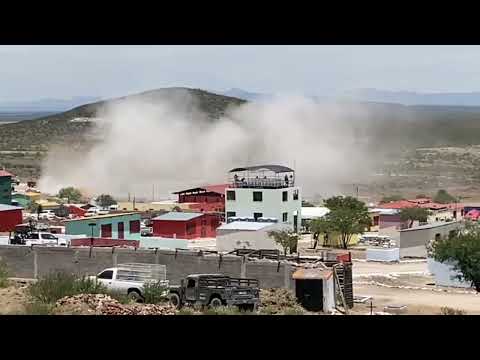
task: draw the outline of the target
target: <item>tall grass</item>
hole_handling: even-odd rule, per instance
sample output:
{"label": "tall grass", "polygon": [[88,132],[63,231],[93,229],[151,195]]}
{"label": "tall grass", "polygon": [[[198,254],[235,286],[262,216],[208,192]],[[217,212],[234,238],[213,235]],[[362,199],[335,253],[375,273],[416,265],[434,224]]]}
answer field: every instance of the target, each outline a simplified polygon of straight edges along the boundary
{"label": "tall grass", "polygon": [[3,260],[0,260],[0,288],[4,288],[8,286],[9,285],[8,276],[9,278],[9,273],[8,268],[6,264]]}
{"label": "tall grass", "polygon": [[71,296],[79,294],[92,294],[107,293],[107,289],[101,284],[90,279],[71,274],[60,272],[49,274],[31,285],[28,289],[29,294],[34,301],[38,301],[45,304],[53,304],[58,300],[66,296]]}
{"label": "tall grass", "polygon": [[168,300],[168,287],[163,284],[159,282],[146,282],[143,286],[143,299],[145,303],[150,304],[157,304],[169,301]]}

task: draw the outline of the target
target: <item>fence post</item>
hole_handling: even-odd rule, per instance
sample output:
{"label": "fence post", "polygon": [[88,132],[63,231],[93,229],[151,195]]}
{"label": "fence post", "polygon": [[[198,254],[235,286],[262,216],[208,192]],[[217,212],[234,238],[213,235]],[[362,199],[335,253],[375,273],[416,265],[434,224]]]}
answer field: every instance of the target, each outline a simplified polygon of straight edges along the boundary
{"label": "fence post", "polygon": [[38,268],[37,251],[35,250],[33,250],[34,258],[33,257],[34,263],[34,278],[37,279],[38,277]]}
{"label": "fence post", "polygon": [[242,278],[246,278],[246,270],[247,270],[246,268],[247,264],[246,257],[244,256],[242,256],[241,266],[241,270],[240,277]]}

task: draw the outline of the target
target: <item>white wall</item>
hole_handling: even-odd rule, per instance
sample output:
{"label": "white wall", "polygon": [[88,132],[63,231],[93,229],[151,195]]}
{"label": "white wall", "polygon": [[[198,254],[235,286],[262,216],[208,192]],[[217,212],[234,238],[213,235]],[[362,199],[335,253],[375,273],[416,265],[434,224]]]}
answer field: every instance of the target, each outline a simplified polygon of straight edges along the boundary
{"label": "white wall", "polygon": [[222,232],[222,230],[217,230],[217,236],[216,245],[217,251],[228,252],[239,248],[254,249],[276,249],[283,251],[282,247],[277,244],[273,239],[268,236],[268,231],[285,228],[285,225],[280,224],[276,224],[257,231],[239,231],[233,232],[229,230]]}
{"label": "white wall", "polygon": [[436,261],[432,258],[427,258],[428,270],[430,273],[434,275],[436,286],[448,286],[455,287],[470,288],[472,284],[462,281],[458,280],[455,276],[459,273],[455,271],[454,272],[452,264],[441,263]]}
{"label": "white wall", "polygon": [[329,279],[325,279],[322,281],[323,287],[323,312],[329,312],[335,309],[335,294],[334,285],[333,274]]}
{"label": "white wall", "polygon": [[386,249],[382,248],[368,248],[366,251],[366,260],[369,261],[393,262],[401,260],[400,259],[400,253],[399,248],[390,248]]}
{"label": "white wall", "polygon": [[[298,216],[298,229],[301,225],[301,194],[299,186],[280,189],[264,189],[242,188],[229,188],[225,191],[235,191],[236,195],[236,200],[226,200],[226,212],[235,212],[237,217],[253,217],[254,212],[262,213],[264,217],[270,217],[277,218],[279,222],[282,222],[282,213],[287,212],[287,223],[293,228],[294,213],[296,212]],[[253,191],[262,191],[262,202],[253,202]],[[284,202],[282,196],[283,191],[288,191],[288,201]],[[299,193],[298,200],[293,200],[293,194],[296,189]]]}

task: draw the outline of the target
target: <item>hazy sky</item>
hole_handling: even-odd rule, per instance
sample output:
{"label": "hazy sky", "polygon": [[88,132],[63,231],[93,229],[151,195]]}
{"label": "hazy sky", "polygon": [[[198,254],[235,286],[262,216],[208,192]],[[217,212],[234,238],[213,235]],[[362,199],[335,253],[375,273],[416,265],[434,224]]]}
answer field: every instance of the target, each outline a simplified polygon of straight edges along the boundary
{"label": "hazy sky", "polygon": [[251,91],[279,93],[300,93],[312,95],[326,95],[356,88],[374,88],[386,90],[404,90],[424,92],[457,92],[480,91],[480,46],[0,46],[0,101],[21,100],[34,100],[47,97],[66,98],[73,96],[96,96],[107,97],[123,95],[161,87],[186,86],[220,91],[235,87]]}

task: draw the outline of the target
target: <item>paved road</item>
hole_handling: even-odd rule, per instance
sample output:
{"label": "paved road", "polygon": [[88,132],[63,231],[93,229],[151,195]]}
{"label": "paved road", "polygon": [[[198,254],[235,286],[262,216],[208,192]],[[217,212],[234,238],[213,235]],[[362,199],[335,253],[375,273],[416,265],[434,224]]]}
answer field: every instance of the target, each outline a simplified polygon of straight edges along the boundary
{"label": "paved road", "polygon": [[354,260],[353,265],[353,276],[355,277],[361,275],[385,274],[394,273],[419,273],[428,271],[427,266],[427,261],[423,261],[392,263],[369,262]]}

